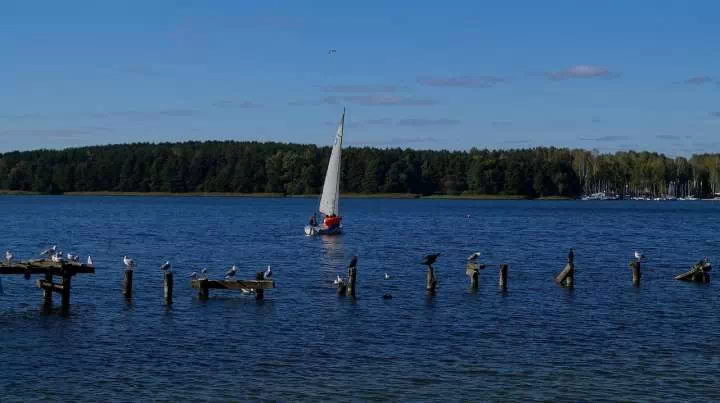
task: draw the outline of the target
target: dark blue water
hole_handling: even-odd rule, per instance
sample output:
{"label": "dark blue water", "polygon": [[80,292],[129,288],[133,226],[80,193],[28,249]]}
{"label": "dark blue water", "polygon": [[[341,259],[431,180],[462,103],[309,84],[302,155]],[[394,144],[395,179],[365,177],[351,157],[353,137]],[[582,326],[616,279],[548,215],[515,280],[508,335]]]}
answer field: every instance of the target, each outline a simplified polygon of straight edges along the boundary
{"label": "dark blue water", "polygon": [[[317,203],[313,199],[4,197],[0,199],[0,249],[11,248],[19,258],[30,258],[54,242],[67,251],[93,255],[98,273],[74,278],[70,318],[42,314],[40,290],[21,276],[4,276],[0,309],[0,401],[58,400],[195,401],[299,400],[504,401],[557,400],[706,401],[720,399],[720,332],[718,284],[699,285],[675,281],[671,278],[701,258],[720,259],[720,202],[517,202],[343,199],[345,235],[328,239],[303,237],[303,226]],[[217,278],[233,263],[239,265],[241,278],[251,278],[268,263],[273,266],[278,288],[268,291],[264,303],[232,291],[211,292],[210,301],[199,301],[184,275],[206,265]],[[489,264],[510,263],[509,292],[498,293],[496,266],[481,273],[479,292],[471,293],[464,272],[464,257],[479,249]],[[337,297],[332,281],[355,253],[360,256],[358,299]],[[555,286],[551,277],[561,269],[569,247],[576,247],[576,289],[569,291]],[[440,283],[436,298],[425,296],[422,254],[442,251],[436,270]],[[121,295],[122,257],[126,253],[137,260],[133,301],[128,304]],[[163,307],[161,262],[171,259],[177,276],[173,309]],[[632,287],[628,262],[637,247],[649,257],[639,290]],[[383,279],[385,271],[394,276],[389,282]],[[389,291],[394,299],[381,299]]]}

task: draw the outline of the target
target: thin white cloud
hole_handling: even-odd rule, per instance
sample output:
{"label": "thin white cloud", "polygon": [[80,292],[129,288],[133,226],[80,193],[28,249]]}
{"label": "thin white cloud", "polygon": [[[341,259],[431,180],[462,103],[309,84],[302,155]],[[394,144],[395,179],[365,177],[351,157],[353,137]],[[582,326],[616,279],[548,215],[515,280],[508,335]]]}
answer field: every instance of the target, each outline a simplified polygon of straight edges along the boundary
{"label": "thin white cloud", "polygon": [[577,78],[610,78],[617,77],[618,73],[613,72],[604,67],[588,65],[576,65],[563,70],[547,72],[545,74],[546,77],[552,80],[563,80]]}
{"label": "thin white cloud", "polygon": [[469,88],[488,88],[493,87],[499,84],[507,82],[507,80],[501,77],[491,76],[451,76],[447,77],[419,77],[416,81],[420,84],[430,86],[448,87]]}

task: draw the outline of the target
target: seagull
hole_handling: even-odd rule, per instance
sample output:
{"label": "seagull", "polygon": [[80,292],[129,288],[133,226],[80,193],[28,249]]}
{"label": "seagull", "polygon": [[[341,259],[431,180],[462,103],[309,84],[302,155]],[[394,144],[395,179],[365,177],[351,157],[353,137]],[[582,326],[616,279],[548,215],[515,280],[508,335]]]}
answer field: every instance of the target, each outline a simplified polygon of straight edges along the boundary
{"label": "seagull", "polygon": [[70,261],[74,262],[78,262],[79,261],[79,257],[78,255],[70,254],[72,253],[67,253],[67,259]]}
{"label": "seagull", "polygon": [[390,280],[391,278],[391,276],[386,272],[384,277],[386,281],[387,280]]}
{"label": "seagull", "polygon": [[55,254],[51,255],[51,261],[53,262],[60,263],[62,260],[62,255],[58,254]]}
{"label": "seagull", "polygon": [[201,271],[202,276],[204,279],[208,279],[208,273],[207,275],[208,271],[207,268],[203,268]]}
{"label": "seagull", "polygon": [[171,265],[169,261],[167,261],[159,267],[163,271],[169,271],[171,269]]}
{"label": "seagull", "polygon": [[469,261],[474,262],[480,257],[481,253],[480,252],[476,252],[472,254],[466,259]]}
{"label": "seagull", "polygon": [[193,272],[188,276],[193,279],[198,279],[198,276],[197,272]]}
{"label": "seagull", "polygon": [[634,251],[634,255],[635,259],[640,260],[645,259],[644,253],[643,255],[640,251]]}
{"label": "seagull", "polygon": [[51,255],[55,253],[56,251],[57,246],[56,245],[52,245],[52,246],[45,250],[41,252],[41,255]]}
{"label": "seagull", "polygon": [[266,279],[270,278],[271,277],[273,273],[270,265],[268,265],[266,270],[263,275],[263,278]]}
{"label": "seagull", "polygon": [[334,281],[335,286],[336,285],[340,284],[343,280],[342,279],[338,274],[337,277]]}
{"label": "seagull", "polygon": [[355,268],[357,265],[358,258],[357,256],[353,256],[349,265],[348,264],[348,268]]}
{"label": "seagull", "polygon": [[433,253],[435,254],[430,254],[425,256],[422,261],[421,264],[429,266],[433,264],[437,259],[440,255],[440,253]]}
{"label": "seagull", "polygon": [[225,279],[228,279],[235,276],[237,272],[237,269],[235,265],[234,265],[226,272],[225,277]]}
{"label": "seagull", "polygon": [[14,256],[11,251],[7,250],[5,253],[5,260],[9,263],[11,263],[14,257]]}
{"label": "seagull", "polygon": [[123,261],[123,262],[127,269],[128,268],[134,268],[135,264],[134,260],[128,257],[129,256],[124,256]]}
{"label": "seagull", "polygon": [[93,266],[93,262],[91,256],[88,256],[87,261],[87,265],[89,266]]}

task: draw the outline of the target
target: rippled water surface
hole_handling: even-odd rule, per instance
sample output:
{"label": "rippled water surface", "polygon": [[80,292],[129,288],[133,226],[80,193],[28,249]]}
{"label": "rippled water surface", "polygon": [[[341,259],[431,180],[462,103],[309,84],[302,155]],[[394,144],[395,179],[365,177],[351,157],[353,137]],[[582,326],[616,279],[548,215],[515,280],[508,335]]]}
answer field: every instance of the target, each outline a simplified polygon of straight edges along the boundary
{"label": "rippled water surface", "polygon": [[[675,281],[671,278],[704,256],[720,262],[720,202],[513,202],[349,199],[342,202],[346,235],[330,238],[303,237],[303,227],[317,202],[312,199],[69,197],[0,197],[0,249],[12,248],[18,258],[31,258],[50,243],[95,259],[97,274],[74,277],[70,318],[42,314],[40,290],[21,276],[3,276],[0,300],[0,401],[62,400],[67,401],[180,401],[315,400],[486,401],[572,400],[705,401],[720,399],[720,332],[718,283],[699,285]],[[234,262],[240,269],[239,277],[251,278],[268,263],[273,266],[277,288],[267,292],[265,302],[231,291],[211,291],[211,300],[199,302],[185,275],[206,265],[217,278]],[[332,281],[354,254],[360,255],[357,300],[337,297]],[[481,273],[479,291],[470,293],[463,258],[478,249],[492,266]],[[576,247],[576,287],[572,292],[555,286],[551,277],[561,269],[569,247]],[[422,254],[442,251],[436,268],[440,288],[435,298],[425,296]],[[133,300],[128,303],[121,294],[122,257],[126,253],[138,261]],[[176,275],[174,304],[170,310],[163,305],[160,263],[171,259]],[[648,257],[640,289],[632,288],[628,262],[634,248],[641,248]],[[498,263],[510,264],[508,293],[497,290]]]}

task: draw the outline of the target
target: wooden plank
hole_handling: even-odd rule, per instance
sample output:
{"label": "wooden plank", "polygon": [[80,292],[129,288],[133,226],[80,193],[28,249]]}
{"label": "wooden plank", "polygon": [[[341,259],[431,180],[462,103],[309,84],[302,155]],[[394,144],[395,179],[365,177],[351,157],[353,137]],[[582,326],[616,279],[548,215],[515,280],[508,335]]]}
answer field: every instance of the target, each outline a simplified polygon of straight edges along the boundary
{"label": "wooden plank", "polygon": [[64,270],[72,274],[91,274],[95,273],[95,267],[83,264],[66,262],[66,263],[53,262],[49,260],[32,260],[23,262],[14,262],[10,264],[4,262],[0,263],[0,275],[23,275],[28,271],[32,274],[45,274],[49,272],[55,275],[61,275]]}
{"label": "wooden plank", "polygon": [[56,284],[52,283],[47,280],[41,279],[43,280],[37,280],[36,284],[38,288],[40,288],[44,290],[50,290],[50,288],[53,292],[62,293],[63,289],[63,285],[61,284]]}
{"label": "wooden plank", "polygon": [[[213,289],[246,289],[250,290],[267,289],[275,288],[275,282],[271,280],[225,280],[221,281],[215,280],[207,280],[208,288]],[[191,286],[196,289],[200,289],[200,280],[191,280]]]}

